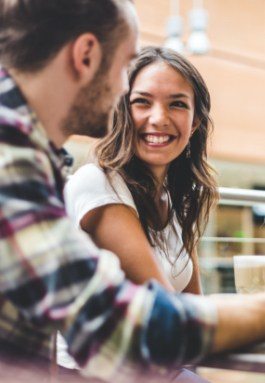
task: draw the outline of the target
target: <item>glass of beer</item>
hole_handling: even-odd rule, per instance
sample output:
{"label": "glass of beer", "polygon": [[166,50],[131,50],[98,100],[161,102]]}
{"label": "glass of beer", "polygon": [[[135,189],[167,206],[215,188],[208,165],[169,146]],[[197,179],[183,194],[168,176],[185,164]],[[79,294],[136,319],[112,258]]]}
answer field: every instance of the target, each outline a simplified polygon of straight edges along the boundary
{"label": "glass of beer", "polygon": [[237,293],[249,294],[260,292],[265,292],[265,255],[238,255],[233,257],[234,263],[235,284]]}

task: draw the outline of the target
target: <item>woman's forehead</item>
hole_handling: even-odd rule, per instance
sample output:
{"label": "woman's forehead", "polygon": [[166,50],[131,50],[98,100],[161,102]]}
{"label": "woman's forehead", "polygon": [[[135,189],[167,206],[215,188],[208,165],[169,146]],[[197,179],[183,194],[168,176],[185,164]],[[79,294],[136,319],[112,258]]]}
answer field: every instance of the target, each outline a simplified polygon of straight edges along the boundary
{"label": "woman's forehead", "polygon": [[193,89],[191,85],[188,81],[177,69],[166,63],[162,61],[158,61],[150,64],[141,69],[136,76],[132,86],[132,92],[141,92],[145,90],[153,91],[155,92],[160,91],[160,92],[164,91],[170,93],[180,91],[184,92],[190,95],[193,95]]}

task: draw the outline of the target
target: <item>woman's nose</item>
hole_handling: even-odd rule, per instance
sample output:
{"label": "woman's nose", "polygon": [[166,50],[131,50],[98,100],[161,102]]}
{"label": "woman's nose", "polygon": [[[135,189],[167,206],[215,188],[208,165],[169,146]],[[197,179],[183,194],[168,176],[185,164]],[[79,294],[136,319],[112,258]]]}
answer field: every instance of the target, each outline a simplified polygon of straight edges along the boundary
{"label": "woman's nose", "polygon": [[161,126],[168,126],[169,122],[169,119],[168,112],[165,107],[164,107],[160,105],[154,105],[151,110],[150,113],[149,120],[150,124],[158,127]]}

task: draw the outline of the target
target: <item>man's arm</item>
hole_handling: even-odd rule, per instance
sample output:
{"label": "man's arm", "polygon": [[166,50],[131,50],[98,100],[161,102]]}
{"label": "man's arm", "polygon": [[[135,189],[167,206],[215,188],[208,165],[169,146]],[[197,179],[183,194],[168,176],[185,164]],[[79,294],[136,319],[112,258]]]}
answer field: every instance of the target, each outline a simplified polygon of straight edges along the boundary
{"label": "man's arm", "polygon": [[[104,379],[112,379],[117,374],[127,376],[127,366],[137,367],[154,365],[174,368],[201,358],[209,352],[215,330],[215,305],[209,299],[185,294],[176,296],[165,292],[161,287],[154,283],[138,287],[125,281],[117,259],[114,255],[106,251],[100,251],[85,234],[74,229],[65,214],[64,208],[56,193],[51,167],[45,154],[30,147],[13,147],[6,142],[1,145],[2,164],[0,181],[1,215],[1,266],[0,270],[1,294],[18,312],[17,321],[21,321],[21,315],[38,328],[59,328],[67,340],[70,352],[87,375],[96,375]],[[261,313],[252,306],[250,315],[249,324],[257,322]],[[14,322],[8,336],[12,340],[16,337],[17,326]],[[222,318],[221,328],[223,333],[226,320]],[[219,336],[214,347],[219,350]],[[262,334],[263,326],[259,333],[254,336],[253,340]]]}
{"label": "man's arm", "polygon": [[[85,234],[73,228],[69,219],[66,215],[63,204],[59,197],[53,168],[45,152],[34,146],[26,134],[14,131],[16,135],[16,145],[12,144],[14,136],[4,133],[13,127],[3,127],[0,146],[2,160],[0,184],[1,206],[1,254],[5,255],[1,267],[1,293],[31,322],[43,326],[60,327],[69,345],[70,352],[80,365],[93,367],[103,354],[110,354],[112,368],[119,368],[125,359],[136,359],[143,364],[147,359],[152,363],[157,363],[162,358],[167,366],[184,363],[193,360],[193,345],[185,341],[187,328],[192,325],[194,318],[203,324],[197,326],[194,335],[198,345],[196,357],[204,353],[210,343],[203,334],[209,332],[208,323],[203,326],[204,320],[203,313],[193,303],[189,305],[189,298],[178,299],[164,293],[163,298],[155,284],[144,287],[137,287],[125,280],[117,259],[113,254],[106,251],[100,251]],[[167,324],[161,335],[167,333],[167,348],[159,350],[159,342],[152,352],[149,348],[154,339],[163,327],[162,323]],[[165,316],[175,319],[167,323]]]}
{"label": "man's arm", "polygon": [[[54,174],[54,170],[45,152],[33,146],[22,133],[16,132],[16,146],[12,145],[13,140],[12,135],[3,133],[1,137],[0,197],[1,205],[1,252],[2,256],[0,272],[1,292],[7,301],[11,302],[18,313],[16,320],[18,324],[22,314],[32,326],[60,329],[69,345],[69,351],[78,363],[91,375],[95,371],[103,374],[102,378],[108,378],[114,373],[123,369],[126,359],[129,363],[146,364],[162,364],[169,368],[189,362],[204,355],[211,343],[211,336],[214,319],[207,321],[206,314],[188,297],[177,298],[167,294],[154,283],[144,286],[136,286],[126,281],[120,268],[118,258],[111,253],[97,248],[85,233],[75,229],[66,215],[63,204],[59,197]],[[18,326],[14,323],[13,327],[14,331],[10,339],[15,339]],[[104,372],[100,367],[103,359],[108,367]],[[188,339],[190,332],[188,328],[192,328],[193,338],[192,344]],[[194,320],[199,324],[194,327]]]}
{"label": "man's arm", "polygon": [[236,348],[252,342],[265,340],[265,293],[249,295],[239,295],[228,294],[214,295],[209,297],[209,302],[213,303],[217,306],[218,320],[218,326],[214,337],[213,352],[219,352],[228,349]]}

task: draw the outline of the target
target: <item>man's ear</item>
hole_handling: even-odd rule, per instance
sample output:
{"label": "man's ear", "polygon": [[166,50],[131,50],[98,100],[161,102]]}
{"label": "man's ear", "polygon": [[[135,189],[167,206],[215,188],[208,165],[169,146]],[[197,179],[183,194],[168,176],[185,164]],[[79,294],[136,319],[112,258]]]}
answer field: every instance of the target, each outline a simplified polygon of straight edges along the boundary
{"label": "man's ear", "polygon": [[73,42],[71,54],[72,54],[72,65],[75,77],[85,85],[91,81],[95,75],[97,71],[100,66],[102,57],[102,52],[100,44],[96,36],[90,33],[86,33],[81,35]]}

